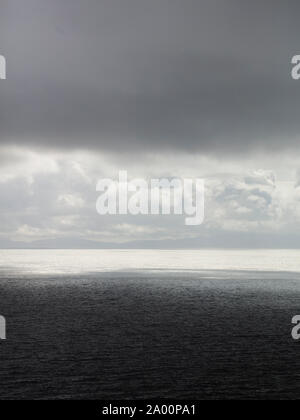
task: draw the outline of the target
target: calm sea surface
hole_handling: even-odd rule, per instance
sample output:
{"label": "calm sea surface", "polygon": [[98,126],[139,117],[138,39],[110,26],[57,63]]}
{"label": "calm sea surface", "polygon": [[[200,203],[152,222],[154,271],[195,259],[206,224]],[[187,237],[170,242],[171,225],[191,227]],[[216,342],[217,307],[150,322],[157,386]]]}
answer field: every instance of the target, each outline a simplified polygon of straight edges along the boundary
{"label": "calm sea surface", "polygon": [[300,251],[268,250],[250,251],[101,251],[0,251],[0,314],[7,318],[7,341],[0,341],[0,399],[129,399],[133,398],[224,399],[298,399],[300,395],[300,344],[291,339],[291,318],[300,312]]}

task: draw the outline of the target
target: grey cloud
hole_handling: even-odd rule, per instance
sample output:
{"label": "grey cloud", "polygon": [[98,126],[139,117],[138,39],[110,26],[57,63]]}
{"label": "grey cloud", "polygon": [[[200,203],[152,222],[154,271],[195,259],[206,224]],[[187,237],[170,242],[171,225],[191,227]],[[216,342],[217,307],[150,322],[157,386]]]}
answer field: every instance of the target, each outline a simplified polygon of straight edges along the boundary
{"label": "grey cloud", "polygon": [[192,151],[199,150],[206,153],[243,152],[250,150],[293,148],[298,147],[300,90],[290,76],[290,58],[297,52],[299,36],[298,21],[300,6],[297,0],[280,1],[194,0],[181,1],[177,0],[88,0],[54,0],[50,3],[43,0],[5,0],[0,20],[1,48],[8,60],[8,80],[0,84],[0,142],[59,148],[96,148],[114,151],[125,150],[159,151],[164,149]]}

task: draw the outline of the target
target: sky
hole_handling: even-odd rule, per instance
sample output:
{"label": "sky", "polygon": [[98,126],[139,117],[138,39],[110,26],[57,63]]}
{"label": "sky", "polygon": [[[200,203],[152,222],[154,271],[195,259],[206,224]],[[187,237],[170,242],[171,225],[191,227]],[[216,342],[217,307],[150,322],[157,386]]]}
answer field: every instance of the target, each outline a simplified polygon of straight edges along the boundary
{"label": "sky", "polygon": [[[295,0],[128,0],[2,0],[0,19],[0,52],[7,60],[7,80],[0,80],[0,247],[238,247],[257,247],[300,248],[300,142],[300,83],[291,78],[291,57],[300,53],[298,17],[300,13],[300,2]],[[96,211],[96,182],[103,177],[116,179],[120,170],[127,170],[130,177],[150,179],[154,177],[205,178],[205,220],[201,226],[185,226],[181,216],[99,216]]]}

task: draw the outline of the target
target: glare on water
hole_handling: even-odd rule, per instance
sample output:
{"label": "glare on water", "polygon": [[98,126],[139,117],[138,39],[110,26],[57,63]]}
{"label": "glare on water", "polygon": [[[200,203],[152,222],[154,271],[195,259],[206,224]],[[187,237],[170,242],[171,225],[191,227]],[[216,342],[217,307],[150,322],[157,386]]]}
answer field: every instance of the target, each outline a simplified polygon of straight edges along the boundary
{"label": "glare on water", "polygon": [[122,271],[147,270],[181,271],[188,270],[192,271],[209,270],[228,270],[300,272],[300,250],[295,250],[0,250],[0,271],[7,271],[11,269],[20,273],[43,274],[73,274]]}

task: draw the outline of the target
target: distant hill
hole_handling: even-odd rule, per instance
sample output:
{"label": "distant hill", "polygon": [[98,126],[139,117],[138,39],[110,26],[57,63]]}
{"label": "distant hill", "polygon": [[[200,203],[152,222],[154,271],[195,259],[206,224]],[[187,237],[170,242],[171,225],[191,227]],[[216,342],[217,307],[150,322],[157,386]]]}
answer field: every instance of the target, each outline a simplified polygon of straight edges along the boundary
{"label": "distant hill", "polygon": [[300,235],[278,235],[274,234],[270,235],[265,234],[231,233],[226,232],[222,234],[208,235],[191,239],[169,240],[146,240],[132,241],[120,244],[118,243],[93,241],[77,238],[63,238],[47,240],[42,240],[34,241],[30,243],[26,242],[20,242],[9,240],[0,240],[0,249],[176,249],[221,248],[245,249],[249,248],[270,249],[300,249]]}

